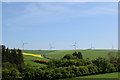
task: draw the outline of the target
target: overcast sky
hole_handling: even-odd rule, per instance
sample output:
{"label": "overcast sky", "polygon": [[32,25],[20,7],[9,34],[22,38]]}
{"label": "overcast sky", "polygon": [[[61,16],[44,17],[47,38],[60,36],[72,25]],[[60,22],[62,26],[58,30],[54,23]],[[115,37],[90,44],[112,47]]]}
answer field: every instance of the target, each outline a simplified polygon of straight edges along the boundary
{"label": "overcast sky", "polygon": [[76,41],[78,48],[78,49],[89,48],[90,48],[91,44],[96,48],[112,48],[112,45],[114,45],[114,49],[118,47],[118,17],[117,13],[118,3],[103,2],[76,2],[78,3],[72,2],[71,3],[65,2],[36,2],[38,3],[32,2],[25,2],[13,3],[7,2],[2,4],[3,12],[2,10],[3,18],[2,17],[3,25],[3,30],[2,28],[3,34],[3,44],[4,44],[10,48],[22,48],[22,41],[29,44],[25,44],[25,49],[48,49],[50,48],[49,43],[54,47],[56,47],[53,49],[73,49],[73,45],[75,41]]}

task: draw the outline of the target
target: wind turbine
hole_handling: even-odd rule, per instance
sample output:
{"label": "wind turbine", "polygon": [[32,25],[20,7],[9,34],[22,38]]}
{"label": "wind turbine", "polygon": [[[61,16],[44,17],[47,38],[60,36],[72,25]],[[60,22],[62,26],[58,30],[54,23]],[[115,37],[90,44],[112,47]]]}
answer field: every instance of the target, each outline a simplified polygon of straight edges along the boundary
{"label": "wind turbine", "polygon": [[94,48],[91,42],[91,48],[89,49],[93,49]]}
{"label": "wind turbine", "polygon": [[50,42],[49,44],[49,49],[53,49],[54,48],[51,44]]}
{"label": "wind turbine", "polygon": [[78,47],[76,41],[75,42],[72,46],[74,47],[75,51],[77,47]]}
{"label": "wind turbine", "polygon": [[91,45],[90,49],[93,49],[92,42]]}
{"label": "wind turbine", "polygon": [[112,43],[112,50],[114,50],[114,45]]}
{"label": "wind turbine", "polygon": [[24,51],[24,48],[25,44],[29,44],[22,41],[22,47]]}

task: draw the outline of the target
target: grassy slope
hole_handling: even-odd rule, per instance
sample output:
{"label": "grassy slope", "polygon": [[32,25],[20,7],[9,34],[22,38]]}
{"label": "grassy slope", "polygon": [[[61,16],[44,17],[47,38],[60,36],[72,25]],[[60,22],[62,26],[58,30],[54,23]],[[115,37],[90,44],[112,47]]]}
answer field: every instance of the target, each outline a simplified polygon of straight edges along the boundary
{"label": "grassy slope", "polygon": [[[78,51],[82,52],[84,58],[87,58],[94,59],[100,56],[108,58],[108,53],[112,51],[110,50],[23,50],[25,51],[21,51],[23,52],[35,54],[38,54],[45,55],[50,58],[56,58],[60,59],[61,58],[65,55],[67,54],[71,54],[76,51]],[[36,63],[31,60],[33,60],[37,59],[48,60],[48,59],[39,58],[31,56],[24,56],[25,62],[27,65],[28,63],[34,65],[32,66],[37,66],[41,64],[37,63]]]}
{"label": "grassy slope", "polygon": [[22,52],[26,52],[36,54],[40,54],[48,56],[46,57],[55,58],[61,58],[66,54],[71,54],[76,51],[79,51],[83,53],[84,58],[87,58],[94,59],[100,56],[104,57],[108,57],[107,53],[111,52],[113,50],[104,50],[100,49],[102,50],[40,50],[42,51],[38,50],[25,50]]}
{"label": "grassy slope", "polygon": [[33,60],[39,59],[42,60],[46,60],[48,59],[39,58],[32,56],[30,56],[24,55],[24,60],[25,64],[29,64],[33,66],[46,66],[43,64],[41,64],[33,62]]}
{"label": "grassy slope", "polygon": [[[110,50],[76,50],[77,51],[83,52],[82,53],[84,58],[87,58],[94,59],[100,56],[108,58],[108,53],[112,51]],[[75,52],[75,50],[58,50],[58,51],[51,52],[45,55],[48,57],[53,58],[61,58],[66,54],[73,54],[71,53]]]}
{"label": "grassy slope", "polygon": [[[34,62],[32,61],[38,59],[43,60],[47,60],[49,59],[35,57],[34,56],[30,56],[24,55],[24,58],[25,64],[31,64],[33,66],[46,66],[46,65]],[[44,55],[48,53],[49,52],[51,51],[47,50],[41,50],[43,51],[37,50],[22,50],[22,52],[34,54],[39,54]]]}
{"label": "grassy slope", "polygon": [[[116,73],[110,73],[104,74],[100,74],[87,76],[78,77],[66,79],[59,79],[62,80],[83,80],[81,78],[118,78],[119,76],[118,77],[118,72],[114,72]],[[96,79],[96,80],[97,80],[98,79]],[[102,80],[103,79],[101,79],[101,80]]]}

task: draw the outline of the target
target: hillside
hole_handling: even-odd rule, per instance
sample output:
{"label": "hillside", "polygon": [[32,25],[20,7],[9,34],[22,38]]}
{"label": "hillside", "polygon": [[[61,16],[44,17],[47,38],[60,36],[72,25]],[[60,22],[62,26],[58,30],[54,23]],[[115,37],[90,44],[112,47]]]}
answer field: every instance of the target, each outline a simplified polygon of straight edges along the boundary
{"label": "hillside", "polygon": [[71,54],[76,51],[78,51],[82,52],[84,58],[87,58],[94,59],[101,56],[102,57],[108,57],[108,53],[111,52],[117,52],[117,50],[109,50],[99,49],[96,49],[92,50],[23,50],[22,52],[34,54],[39,54],[44,55],[50,58],[61,58],[65,55],[67,54]]}
{"label": "hillside", "polygon": [[[31,54],[43,55],[51,59],[55,59],[55,58],[59,59],[63,57],[63,56],[67,54],[71,54],[76,51],[78,51],[82,52],[83,57],[85,58],[94,59],[101,56],[102,57],[108,58],[108,53],[112,52],[113,54],[113,55],[117,55],[115,54],[114,53],[118,52],[116,51],[118,50],[108,50],[100,49],[96,49],[94,50],[22,50],[23,53],[30,53],[28,54],[32,53]],[[35,66],[39,66],[41,64],[33,62],[33,60],[37,59],[44,60],[50,60],[45,58],[40,58],[32,56],[24,55],[24,59],[26,64],[31,64]]]}

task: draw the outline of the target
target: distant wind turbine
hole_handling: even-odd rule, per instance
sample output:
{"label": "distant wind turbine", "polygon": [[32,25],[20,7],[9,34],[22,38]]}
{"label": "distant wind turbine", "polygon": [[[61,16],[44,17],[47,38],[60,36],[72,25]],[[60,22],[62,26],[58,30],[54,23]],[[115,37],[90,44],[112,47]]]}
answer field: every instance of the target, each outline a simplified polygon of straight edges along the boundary
{"label": "distant wind turbine", "polygon": [[89,49],[93,49],[94,48],[91,42],[91,48]]}
{"label": "distant wind turbine", "polygon": [[112,50],[114,50],[114,45],[112,43]]}
{"label": "distant wind turbine", "polygon": [[87,49],[92,49],[90,50],[95,49],[93,46],[92,42],[90,48]]}
{"label": "distant wind turbine", "polygon": [[74,47],[75,51],[77,47],[78,48],[76,41],[75,42],[72,46]]}
{"label": "distant wind turbine", "polygon": [[24,48],[25,44],[29,44],[22,41],[22,47],[24,51]]}
{"label": "distant wind turbine", "polygon": [[49,45],[49,49],[53,49],[54,48],[50,42]]}

